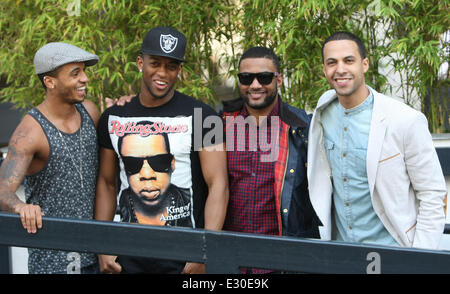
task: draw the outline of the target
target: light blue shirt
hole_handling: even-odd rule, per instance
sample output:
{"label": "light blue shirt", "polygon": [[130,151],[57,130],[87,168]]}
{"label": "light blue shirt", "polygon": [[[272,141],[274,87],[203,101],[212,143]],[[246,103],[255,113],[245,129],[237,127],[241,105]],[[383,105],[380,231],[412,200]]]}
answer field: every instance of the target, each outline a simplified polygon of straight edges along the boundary
{"label": "light blue shirt", "polygon": [[364,102],[352,109],[345,109],[336,99],[322,111],[321,120],[324,132],[326,152],[332,173],[334,214],[335,221],[337,228],[337,240],[349,242],[366,243],[375,243],[381,245],[398,246],[398,244],[385,228],[375,212],[372,205],[366,169],[366,161],[368,141],[373,107],[373,96],[371,92]]}

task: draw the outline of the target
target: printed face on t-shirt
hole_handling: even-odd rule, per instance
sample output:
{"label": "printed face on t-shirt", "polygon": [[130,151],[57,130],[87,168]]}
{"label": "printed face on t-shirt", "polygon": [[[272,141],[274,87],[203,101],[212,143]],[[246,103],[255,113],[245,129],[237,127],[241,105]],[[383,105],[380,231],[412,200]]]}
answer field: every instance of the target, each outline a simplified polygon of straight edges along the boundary
{"label": "printed face on t-shirt", "polygon": [[175,169],[175,160],[167,151],[163,135],[151,135],[144,137],[138,134],[132,134],[124,137],[121,148],[121,155],[124,160],[125,169],[127,173],[129,185],[134,193],[139,196],[140,201],[144,204],[152,206],[158,204],[161,200],[170,183],[171,172]]}

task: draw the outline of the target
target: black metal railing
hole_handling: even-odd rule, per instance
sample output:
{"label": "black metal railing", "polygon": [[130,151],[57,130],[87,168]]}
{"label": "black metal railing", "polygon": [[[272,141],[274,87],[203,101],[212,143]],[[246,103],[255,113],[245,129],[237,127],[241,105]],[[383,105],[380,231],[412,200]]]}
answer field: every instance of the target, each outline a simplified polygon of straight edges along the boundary
{"label": "black metal railing", "polygon": [[[0,245],[39,248],[48,248],[71,251],[161,258],[205,263],[207,273],[239,273],[240,266],[308,273],[357,273],[450,273],[450,252],[444,251],[356,244],[287,237],[275,237],[252,234],[246,234],[174,227],[170,228],[123,223],[64,219],[44,217],[43,226],[36,234],[29,234],[23,229],[18,215],[0,212]],[[450,228],[447,224],[445,232],[450,233]]]}
{"label": "black metal railing", "polygon": [[[437,147],[436,150],[440,163],[443,173],[445,176],[449,176],[450,174],[450,147]],[[450,137],[450,135],[448,136],[445,137]]]}

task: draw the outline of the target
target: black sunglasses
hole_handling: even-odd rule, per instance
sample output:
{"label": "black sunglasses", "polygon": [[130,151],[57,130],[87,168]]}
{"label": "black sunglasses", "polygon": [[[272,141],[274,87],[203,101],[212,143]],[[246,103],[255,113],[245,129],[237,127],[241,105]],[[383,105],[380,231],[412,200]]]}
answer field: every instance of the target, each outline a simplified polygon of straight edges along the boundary
{"label": "black sunglasses", "polygon": [[122,159],[126,173],[129,175],[133,175],[134,174],[139,173],[143,165],[145,159],[148,163],[155,172],[162,172],[167,173],[171,171],[171,163],[173,158],[173,154],[159,154],[153,156],[145,157],[141,157],[123,156]]}
{"label": "black sunglasses", "polygon": [[279,76],[279,72],[263,72],[255,73],[241,72],[243,73],[238,73],[239,82],[243,85],[250,85],[254,81],[255,77],[261,85],[267,85],[271,83],[274,77]]}

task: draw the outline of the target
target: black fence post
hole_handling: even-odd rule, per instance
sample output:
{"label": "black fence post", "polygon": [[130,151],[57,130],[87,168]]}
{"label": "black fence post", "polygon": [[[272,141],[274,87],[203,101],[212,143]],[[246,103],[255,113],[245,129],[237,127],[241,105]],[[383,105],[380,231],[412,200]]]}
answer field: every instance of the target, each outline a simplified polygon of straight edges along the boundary
{"label": "black fence post", "polygon": [[[233,242],[233,238],[226,238],[222,232],[209,231],[205,233],[205,252],[207,257],[206,260],[206,273],[211,274],[225,274],[223,273],[240,274],[239,265],[236,261],[237,248],[240,248]],[[244,243],[240,245],[245,246]]]}
{"label": "black fence post", "polygon": [[9,274],[10,272],[10,262],[9,251],[9,247],[7,246],[0,245],[0,274]]}

